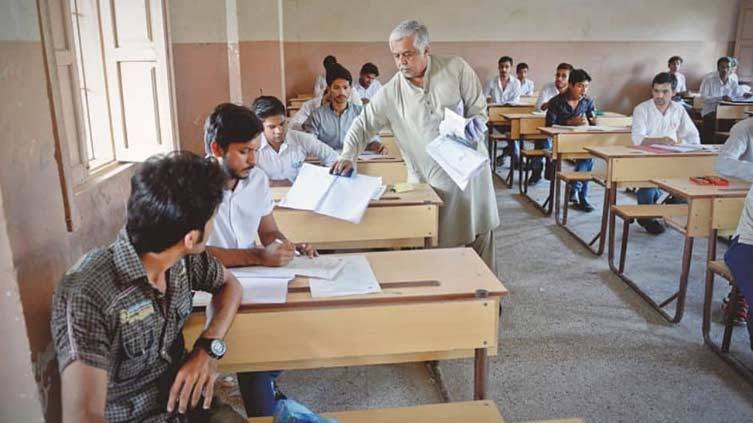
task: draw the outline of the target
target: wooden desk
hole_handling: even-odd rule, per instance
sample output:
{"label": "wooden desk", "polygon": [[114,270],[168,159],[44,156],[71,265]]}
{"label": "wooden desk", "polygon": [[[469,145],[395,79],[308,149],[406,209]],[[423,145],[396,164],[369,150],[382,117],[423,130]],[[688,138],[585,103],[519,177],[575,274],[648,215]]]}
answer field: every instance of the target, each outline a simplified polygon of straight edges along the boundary
{"label": "wooden desk", "polygon": [[[750,182],[730,178],[730,187],[705,186],[694,184],[686,177],[682,178],[654,179],[650,181],[676,198],[681,198],[687,201],[688,205],[687,216],[679,217],[670,217],[666,219],[668,224],[683,234],[685,238],[681,274],[677,293],[664,302],[676,301],[675,317],[670,321],[674,323],[681,321],[684,311],[685,299],[692,255],[693,243],[695,239],[708,237],[712,227],[712,219],[711,212],[713,200],[723,198],[745,198],[750,187]],[[661,308],[662,304],[657,304],[634,284],[630,286],[669,320],[669,316]],[[720,206],[716,213],[726,213]]]}
{"label": "wooden desk", "polygon": [[[443,206],[443,202],[428,184],[415,184],[415,190],[399,194],[386,191],[381,200],[371,202],[359,224],[355,224],[308,211],[276,207],[273,212],[276,221],[282,233],[293,242],[310,242],[320,249],[366,249],[370,248],[433,247],[438,245],[439,207]],[[271,192],[276,202],[282,199],[290,187],[272,187]]]}
{"label": "wooden desk", "polygon": [[[588,159],[593,157],[586,148],[600,146],[625,146],[632,145],[631,128],[620,128],[602,132],[564,129],[548,127],[542,127],[538,130],[552,138],[552,159],[555,165],[555,169],[551,182],[554,188],[554,196],[555,218],[558,224],[564,228],[580,242],[596,255],[603,254],[605,243],[602,234],[604,227],[604,222],[602,222],[602,229],[589,243],[568,227],[565,222],[560,220],[559,214],[560,204],[560,183],[558,175],[562,168],[562,161],[572,159]],[[599,239],[599,247],[594,251],[591,246]]]}
{"label": "wooden desk", "polygon": [[[615,264],[615,217],[610,208],[616,204],[616,199],[619,188],[627,186],[634,187],[656,187],[650,180],[660,178],[682,178],[686,179],[692,176],[713,174],[718,151],[704,151],[685,153],[674,153],[670,152],[662,154],[624,146],[598,146],[586,148],[593,156],[606,161],[605,193],[601,225],[599,249],[603,249],[603,244],[608,235],[608,260],[610,269],[631,287],[638,287],[624,272],[624,260],[619,267]],[[669,320],[674,320],[659,307],[656,309]],[[623,251],[626,244],[623,236]],[[651,300],[650,304],[657,304]]]}
{"label": "wooden desk", "polygon": [[498,104],[490,103],[488,106],[489,123],[495,125],[505,124],[509,122],[504,116],[506,114],[511,114],[515,113],[519,114],[530,113],[535,110],[535,104]]}
{"label": "wooden desk", "polygon": [[294,107],[293,108],[292,106],[287,108],[287,115],[288,117],[292,117],[300,110],[300,106]]}
{"label": "wooden desk", "polygon": [[[506,131],[510,123],[504,116],[505,114],[522,113],[532,113],[535,109],[535,101],[534,104],[488,104],[488,149],[492,174],[496,176],[497,141],[506,141],[515,153],[517,143],[516,139],[508,134],[497,135],[493,132],[496,130]],[[512,187],[514,182],[514,170],[515,164],[520,160],[514,152],[512,155],[510,170],[505,178],[505,182],[508,187]]]}
{"label": "wooden desk", "polygon": [[[219,363],[223,372],[284,370],[427,361],[474,357],[474,399],[485,400],[488,372],[488,355],[496,356],[499,330],[499,304],[508,291],[471,248],[453,248],[365,253],[383,290],[377,294],[327,298],[312,298],[308,289],[308,278],[297,278],[291,283],[286,304],[242,305],[225,339],[229,351]],[[187,345],[191,345],[204,329],[205,315],[200,311],[189,316],[183,331]]]}
{"label": "wooden desk", "polygon": [[531,96],[521,96],[520,99],[520,104],[525,105],[530,105],[534,106],[536,105],[537,97],[539,96],[535,96],[533,95]]}
{"label": "wooden desk", "polygon": [[390,153],[390,155],[375,159],[369,160],[358,160],[356,165],[358,173],[366,175],[382,177],[383,184],[388,185],[392,185],[407,181],[407,168],[403,159]]}
{"label": "wooden desk", "polygon": [[398,158],[402,159],[401,151],[398,146],[396,138],[390,132],[390,135],[380,135],[380,141],[387,149],[389,155]]}

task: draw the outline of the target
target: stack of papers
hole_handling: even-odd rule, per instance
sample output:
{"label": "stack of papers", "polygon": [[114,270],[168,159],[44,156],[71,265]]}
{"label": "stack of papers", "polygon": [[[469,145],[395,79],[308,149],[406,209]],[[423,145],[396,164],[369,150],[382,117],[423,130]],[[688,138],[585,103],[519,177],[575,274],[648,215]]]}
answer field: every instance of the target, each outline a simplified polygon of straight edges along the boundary
{"label": "stack of papers", "polygon": [[427,145],[426,151],[442,168],[458,186],[461,190],[465,190],[470,180],[483,171],[488,164],[489,160],[485,154],[471,149],[449,137],[441,135]]}
{"label": "stack of papers", "polygon": [[558,125],[554,124],[556,125],[552,125],[552,128],[568,130],[573,131],[589,131],[600,132],[616,130],[624,130],[625,128],[595,125],[570,126],[564,125]]}
{"label": "stack of papers", "polygon": [[289,280],[297,276],[306,277],[330,279],[334,278],[342,269],[347,261],[342,257],[333,257],[321,256],[316,258],[302,257],[295,257],[288,265],[281,267],[250,266],[230,269],[233,274],[239,278],[286,278]]}
{"label": "stack of papers", "polygon": [[685,144],[673,145],[659,144],[655,144],[651,147],[674,152],[685,152],[708,151],[718,151],[720,146],[712,145]]}
{"label": "stack of papers", "polygon": [[441,135],[452,137],[456,137],[462,140],[471,147],[475,149],[475,141],[481,137],[486,128],[485,124],[479,117],[475,117],[467,119],[451,110],[445,107],[443,120],[439,126],[439,131]]}
{"label": "stack of papers", "polygon": [[309,284],[312,297],[317,298],[368,294],[381,292],[381,288],[366,257],[362,255],[343,257],[345,264],[338,276],[330,280],[322,279],[310,279]]}
{"label": "stack of papers", "polygon": [[336,176],[329,173],[329,168],[304,163],[293,185],[282,200],[280,206],[296,209],[307,210],[354,223],[359,224],[371,199],[382,186],[382,178],[355,174],[351,177]]}

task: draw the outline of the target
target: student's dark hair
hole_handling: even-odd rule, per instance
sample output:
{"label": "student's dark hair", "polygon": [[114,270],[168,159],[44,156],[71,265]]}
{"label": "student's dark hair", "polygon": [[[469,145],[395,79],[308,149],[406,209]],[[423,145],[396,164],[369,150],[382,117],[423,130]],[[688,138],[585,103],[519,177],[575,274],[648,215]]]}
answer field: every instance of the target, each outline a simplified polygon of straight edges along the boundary
{"label": "student's dark hair", "polygon": [[570,72],[574,69],[572,65],[568,63],[564,62],[558,65],[556,70],[566,70],[569,72]]}
{"label": "student's dark hair", "polygon": [[516,67],[516,72],[518,72],[524,69],[528,70],[529,68],[529,66],[524,62],[520,62]]}
{"label": "student's dark hair", "polygon": [[509,56],[502,56],[498,61],[498,65],[500,65],[505,62],[509,62],[511,66],[514,64],[513,59]]}
{"label": "student's dark hair", "polygon": [[344,79],[348,81],[352,86],[352,77],[350,72],[344,67],[338,63],[336,63],[327,69],[326,76],[326,81],[328,86],[331,86],[334,81],[338,79]]}
{"label": "student's dark hair", "polygon": [[723,63],[724,62],[731,64],[732,63],[731,58],[727,56],[722,56],[724,57],[720,57],[717,61],[717,67]]}
{"label": "student's dark hair", "polygon": [[260,96],[254,100],[251,106],[253,111],[259,119],[263,120],[269,117],[283,115],[284,117],[286,109],[284,105],[277,97],[271,96]]}
{"label": "student's dark hair", "polygon": [[257,137],[263,130],[263,126],[261,120],[247,107],[229,103],[223,103],[218,105],[206,120],[204,128],[204,138],[206,153],[211,154],[211,144],[214,140],[225,152],[231,143],[242,142],[247,142]]}
{"label": "student's dark hair", "polygon": [[662,72],[657,74],[654,78],[652,82],[652,86],[659,84],[667,84],[667,83],[671,84],[672,90],[676,90],[677,86],[677,80],[676,76],[668,72]]}
{"label": "student's dark hair", "polygon": [[668,59],[668,65],[670,65],[675,62],[683,63],[684,62],[681,56],[673,56]]}
{"label": "student's dark hair", "polygon": [[568,79],[569,84],[575,84],[583,82],[592,80],[590,75],[583,69],[575,69],[570,72],[569,77],[569,81]]}
{"label": "student's dark hair", "polygon": [[360,71],[361,74],[373,74],[378,77],[379,75],[379,71],[376,65],[370,62],[366,62],[362,67]]}
{"label": "student's dark hair", "polygon": [[336,57],[332,55],[329,55],[324,58],[323,63],[325,70],[329,68],[331,66],[337,63],[337,61]]}
{"label": "student's dark hair", "polygon": [[225,175],[217,161],[210,157],[204,158],[187,151],[178,151],[163,155],[152,156],[143,163],[131,178],[131,192],[127,206],[127,220],[126,229],[130,240],[138,254],[161,252],[180,241],[186,234],[193,230],[200,230],[200,241],[204,238],[204,228],[222,200]]}

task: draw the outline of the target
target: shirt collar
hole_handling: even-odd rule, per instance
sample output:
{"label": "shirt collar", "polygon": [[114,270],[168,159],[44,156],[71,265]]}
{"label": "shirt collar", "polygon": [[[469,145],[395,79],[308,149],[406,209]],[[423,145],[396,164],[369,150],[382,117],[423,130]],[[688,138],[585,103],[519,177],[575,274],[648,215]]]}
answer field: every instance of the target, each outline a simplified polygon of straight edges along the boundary
{"label": "shirt collar", "polygon": [[125,228],[122,228],[112,246],[113,256],[113,260],[118,276],[118,282],[126,286],[146,277],[145,269],[133,245]]}
{"label": "shirt collar", "polygon": [[[259,149],[260,151],[266,148],[268,148],[274,152],[273,148],[272,147],[269,143],[264,133],[262,133],[261,138],[260,145]],[[285,140],[282,144],[279,152],[275,152],[276,153],[280,154],[286,149],[287,149],[288,144],[287,140],[289,133],[290,129],[287,129],[285,133]]]}

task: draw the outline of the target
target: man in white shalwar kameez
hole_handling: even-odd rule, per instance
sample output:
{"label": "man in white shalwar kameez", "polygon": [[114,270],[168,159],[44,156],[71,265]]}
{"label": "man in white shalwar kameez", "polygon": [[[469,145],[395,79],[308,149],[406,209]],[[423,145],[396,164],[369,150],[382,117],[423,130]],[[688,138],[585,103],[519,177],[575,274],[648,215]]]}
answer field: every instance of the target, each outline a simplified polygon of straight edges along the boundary
{"label": "man in white shalwar kameez", "polygon": [[[409,182],[429,183],[446,204],[439,211],[439,247],[471,246],[492,270],[496,271],[493,231],[500,223],[491,172],[486,169],[473,178],[465,190],[461,190],[435,161],[426,153],[426,146],[439,135],[439,125],[443,118],[444,109],[461,110],[466,119],[475,116],[487,121],[487,105],[482,86],[475,72],[462,58],[430,56],[428,32],[425,26],[415,21],[404,21],[395,28],[390,36],[389,45],[399,71],[371,100],[354,122],[345,138],[343,151],[332,172],[342,174],[353,168],[356,157],[364,150],[370,139],[384,127],[391,127],[407,165]],[[488,155],[485,143],[479,139],[478,150]]]}

